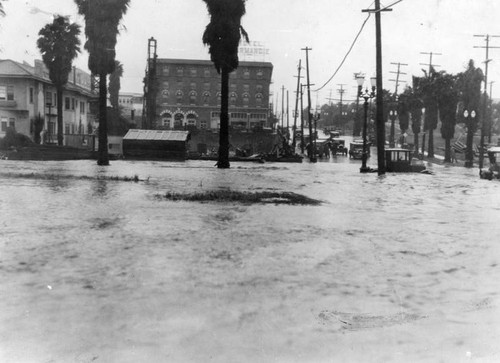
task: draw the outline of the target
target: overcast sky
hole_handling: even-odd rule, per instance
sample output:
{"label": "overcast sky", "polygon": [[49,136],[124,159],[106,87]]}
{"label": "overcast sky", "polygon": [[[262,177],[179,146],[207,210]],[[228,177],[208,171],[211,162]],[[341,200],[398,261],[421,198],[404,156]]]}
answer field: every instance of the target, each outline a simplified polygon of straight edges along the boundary
{"label": "overcast sky", "polygon": [[[241,21],[252,41],[261,42],[269,51],[269,55],[252,58],[272,62],[274,66],[272,92],[279,98],[282,85],[289,90],[291,105],[296,85],[297,66],[300,58],[305,67],[305,52],[300,48],[309,47],[310,82],[315,85],[311,89],[323,88],[312,96],[313,105],[327,103],[329,98],[339,99],[340,83],[345,90],[344,99],[354,99],[355,89],[354,72],[364,72],[369,77],[375,74],[375,15],[370,17],[345,62],[335,77],[326,85],[348,51],[368,15],[360,10],[373,7],[372,0],[247,0],[247,13]],[[432,64],[440,65],[436,69],[454,73],[462,71],[470,59],[474,59],[477,65],[484,69],[485,50],[473,47],[486,45],[485,39],[474,35],[500,35],[500,0],[401,0],[387,0],[381,3],[383,7],[393,4],[392,11],[382,13],[382,23],[384,88],[394,90],[395,84],[388,79],[394,79],[397,66],[391,63],[407,63],[400,70],[408,75],[401,75],[402,80],[411,82],[411,75],[423,75],[421,69],[428,67],[419,63],[429,63],[429,55],[421,52],[434,53]],[[117,45],[117,59],[124,64],[124,77],[122,81],[122,92],[141,92],[147,57],[147,42],[150,37],[157,39],[157,53],[159,58],[209,59],[208,49],[202,45],[201,37],[209,18],[205,4],[202,0],[131,0],[131,5],[122,22],[123,26]],[[53,19],[51,14],[69,15],[71,20],[83,24],[83,18],[77,14],[76,6],[72,0],[7,0],[4,4],[6,16],[0,20],[0,57],[32,63],[35,58],[42,59],[35,45],[39,30]],[[500,94],[500,49],[491,48],[488,81],[493,81],[493,98]],[[78,67],[87,70],[87,56],[82,46],[82,53],[75,62]],[[500,38],[492,38],[490,46],[500,46]],[[400,91],[405,86],[401,82]]]}

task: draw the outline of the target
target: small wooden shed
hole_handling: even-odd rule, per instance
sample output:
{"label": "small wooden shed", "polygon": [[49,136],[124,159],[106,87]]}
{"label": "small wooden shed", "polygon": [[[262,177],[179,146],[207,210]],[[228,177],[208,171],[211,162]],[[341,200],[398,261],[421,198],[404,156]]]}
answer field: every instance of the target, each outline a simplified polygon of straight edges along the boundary
{"label": "small wooden shed", "polygon": [[130,129],[123,138],[123,156],[127,159],[177,160],[184,160],[187,158],[188,144],[190,137],[189,131],[152,130]]}

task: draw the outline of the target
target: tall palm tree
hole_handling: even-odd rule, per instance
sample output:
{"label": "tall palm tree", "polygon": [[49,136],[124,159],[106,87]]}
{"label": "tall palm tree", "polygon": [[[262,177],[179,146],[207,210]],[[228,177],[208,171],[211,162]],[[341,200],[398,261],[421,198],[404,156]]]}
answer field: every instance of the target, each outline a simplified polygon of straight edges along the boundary
{"label": "tall palm tree", "polygon": [[129,5],[130,0],[75,0],[80,14],[84,16],[85,20],[85,34],[87,40],[84,47],[89,53],[89,59],[88,63],[90,71],[99,77],[99,137],[98,159],[97,163],[100,165],[109,165],[106,110],[107,96],[107,75],[112,73],[115,67],[115,47],[117,42],[118,28],[119,24]]}
{"label": "tall palm tree", "polygon": [[441,121],[441,135],[445,140],[445,162],[451,162],[451,140],[454,136],[457,114],[458,92],[456,85],[456,76],[447,73],[442,71],[437,74],[436,81],[436,87],[438,91],[437,95],[440,119]]}
{"label": "tall palm tree", "polygon": [[242,35],[248,43],[248,35],[241,25],[241,18],[245,13],[245,0],[202,0],[206,3],[210,18],[210,22],[207,26],[203,34],[202,40],[204,44],[209,46],[209,52],[213,63],[218,73],[221,74],[221,107],[220,124],[219,147],[218,160],[217,164],[218,168],[229,168],[229,117],[228,112],[229,84],[229,73],[233,71],[237,68],[239,63],[238,56],[238,46]]}
{"label": "tall palm tree", "polygon": [[428,157],[434,157],[433,131],[437,128],[438,120],[438,109],[436,83],[436,72],[432,65],[428,74],[424,69],[425,76],[420,78],[417,83],[418,85],[418,90],[421,94],[425,109],[424,127],[424,131],[429,131],[428,150]]}
{"label": "tall palm tree", "polygon": [[409,127],[410,112],[409,97],[410,97],[408,93],[411,90],[407,88],[404,92],[399,95],[397,107],[399,121],[399,125],[401,133],[405,134]]}
{"label": "tall palm tree", "polygon": [[109,86],[110,102],[112,107],[118,111],[119,111],[119,94],[121,86],[120,80],[123,75],[123,70],[124,72],[123,66],[119,61],[115,60],[115,67],[114,71],[110,74],[109,79]]}
{"label": "tall palm tree", "polygon": [[414,135],[414,150],[418,155],[419,147],[419,133],[421,132],[422,120],[422,114],[423,102],[422,102],[419,94],[415,90],[415,88],[409,87],[407,92],[408,96],[408,100],[409,112],[410,112],[412,125],[411,124],[412,131]]}
{"label": "tall palm tree", "polygon": [[49,71],[49,77],[56,89],[57,105],[57,135],[58,145],[63,145],[63,87],[67,84],[69,74],[72,69],[72,64],[77,55],[80,51],[80,42],[79,38],[80,32],[80,26],[74,23],[70,23],[68,18],[63,16],[56,16],[51,24],[48,24],[39,31],[39,37],[37,41],[37,45],[41,53],[43,61]]}
{"label": "tall palm tree", "polygon": [[[476,68],[472,59],[469,62],[466,70],[458,74],[458,86],[460,94],[459,98],[461,103],[461,112],[459,117],[464,121],[467,127],[466,150],[466,166],[473,167],[473,134],[477,131],[478,123],[478,119],[481,119],[480,110],[481,112],[481,83],[484,78],[483,72],[480,68]],[[477,117],[470,117],[462,118],[462,114],[463,110],[467,110],[469,115],[474,111]]]}

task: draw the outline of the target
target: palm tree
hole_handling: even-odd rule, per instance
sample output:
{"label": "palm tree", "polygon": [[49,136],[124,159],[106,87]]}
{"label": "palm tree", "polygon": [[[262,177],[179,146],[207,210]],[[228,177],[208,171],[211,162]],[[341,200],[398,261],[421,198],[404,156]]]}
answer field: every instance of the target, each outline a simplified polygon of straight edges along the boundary
{"label": "palm tree", "polygon": [[219,147],[218,160],[217,164],[218,168],[229,168],[229,124],[228,105],[229,91],[228,93],[229,73],[237,68],[239,63],[238,56],[238,46],[242,35],[248,43],[248,35],[241,25],[241,18],[245,13],[245,0],[202,0],[206,3],[210,18],[210,22],[207,26],[203,34],[202,40],[204,44],[209,46],[209,52],[213,63],[218,73],[221,74],[221,105],[220,126]]}
{"label": "palm tree", "polygon": [[110,74],[109,79],[109,88],[110,100],[111,106],[115,109],[119,111],[119,94],[121,86],[120,80],[123,75],[123,66],[120,62],[115,60],[115,67],[114,71]]}
{"label": "palm tree", "polygon": [[68,81],[68,76],[72,69],[72,62],[80,51],[80,42],[79,38],[80,32],[80,26],[76,23],[71,24],[68,18],[63,16],[56,16],[51,24],[48,24],[39,31],[39,37],[37,41],[37,45],[41,53],[43,61],[49,71],[49,77],[56,89],[57,105],[57,135],[58,145],[63,145],[63,107],[62,109],[63,89]]}
{"label": "palm tree", "polygon": [[[477,120],[481,118],[480,112],[481,110],[481,83],[484,78],[483,72],[480,68],[476,68],[472,59],[471,59],[466,70],[458,74],[458,87],[460,94],[459,98],[461,103],[461,111],[459,115],[467,127],[466,156],[466,166],[473,167],[473,136],[477,129],[478,124]],[[463,110],[467,110],[469,115],[474,111],[477,117],[466,117],[465,119],[461,117]]]}
{"label": "palm tree", "polygon": [[403,93],[399,95],[397,107],[399,121],[399,125],[401,133],[405,134],[409,127],[410,111],[409,99],[410,97],[409,92],[412,92],[408,87]]}
{"label": "palm tree", "polygon": [[425,76],[418,78],[417,85],[418,91],[421,94],[425,110],[424,127],[424,131],[429,131],[428,150],[428,157],[434,157],[433,131],[437,128],[438,118],[437,89],[436,91],[436,70],[431,66],[428,74],[424,69]]}
{"label": "palm tree", "polygon": [[441,135],[444,140],[445,138],[445,162],[451,162],[451,140],[454,136],[456,121],[458,97],[458,93],[456,85],[456,76],[447,73],[443,71],[437,74],[436,81],[436,87],[438,91],[437,95],[438,99],[439,114],[441,121]]}
{"label": "palm tree", "polygon": [[411,128],[414,135],[414,150],[418,155],[419,147],[419,134],[421,131],[423,102],[421,100],[420,95],[416,92],[414,88],[409,87],[407,92],[408,96],[408,104],[409,110],[411,117],[412,124]]}
{"label": "palm tree", "polygon": [[84,47],[89,53],[89,58],[88,63],[90,71],[94,74],[99,76],[99,132],[98,165],[109,165],[106,110],[107,96],[107,75],[112,73],[115,67],[115,47],[117,42],[118,26],[129,5],[130,0],[75,0],[80,14],[84,16],[85,20],[85,34],[87,40]]}

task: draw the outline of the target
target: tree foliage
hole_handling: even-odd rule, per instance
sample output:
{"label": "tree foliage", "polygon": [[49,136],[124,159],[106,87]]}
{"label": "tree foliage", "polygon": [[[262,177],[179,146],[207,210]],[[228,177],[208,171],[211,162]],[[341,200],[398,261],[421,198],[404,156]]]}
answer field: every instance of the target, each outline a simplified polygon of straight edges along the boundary
{"label": "tree foliage", "polygon": [[59,145],[63,145],[63,128],[62,97],[63,87],[67,84],[69,75],[72,69],[72,64],[77,55],[80,51],[80,42],[79,38],[80,32],[80,26],[74,23],[70,23],[68,18],[63,16],[56,16],[51,24],[48,24],[39,31],[39,37],[37,41],[37,45],[41,53],[43,61],[49,72],[49,77],[56,88],[57,94],[57,136]]}
{"label": "tree foliage", "polygon": [[68,81],[69,74],[72,69],[72,63],[80,51],[80,26],[74,22],[72,25],[67,17],[57,16],[52,23],[45,26],[39,31],[39,37],[37,41],[37,45],[41,53],[43,61],[49,71],[49,77],[56,87],[65,85]]}
{"label": "tree foliage", "polygon": [[467,69],[457,75],[457,84],[459,93],[460,107],[460,121],[464,122],[468,121],[468,127],[472,128],[474,132],[477,128],[477,120],[480,118],[476,116],[473,122],[466,120],[462,117],[463,113],[463,110],[468,110],[469,114],[473,109],[478,114],[481,110],[481,84],[484,79],[483,71],[479,68],[476,68],[472,59],[468,63]]}
{"label": "tree foliage", "polygon": [[408,93],[412,91],[407,87],[403,93],[399,95],[397,108],[401,133],[405,133],[409,127],[410,113],[410,99],[411,95]]}
{"label": "tree foliage", "polygon": [[123,75],[123,65],[119,61],[115,61],[115,66],[114,71],[110,74],[109,79],[109,90],[110,100],[111,106],[117,110],[119,110],[119,94],[121,86],[120,80]]}
{"label": "tree foliage", "polygon": [[92,73],[97,74],[110,74],[114,70],[116,53],[115,49],[117,41],[118,29],[119,24],[129,5],[130,0],[75,0],[80,14],[84,16],[85,20],[85,28],[86,42],[84,47],[89,53],[88,65]]}
{"label": "tree foliage", "polygon": [[204,44],[209,46],[209,51],[213,64],[219,74],[223,68],[230,72],[236,69],[239,63],[238,56],[238,48],[242,34],[247,42],[249,41],[248,34],[241,25],[241,17],[246,13],[245,4],[246,0],[203,0],[206,4],[210,17],[210,21],[203,34],[202,40]]}
{"label": "tree foliage", "polygon": [[436,78],[437,98],[441,123],[441,134],[444,139],[453,139],[457,117],[458,91],[456,85],[457,77],[443,71],[438,73]]}

